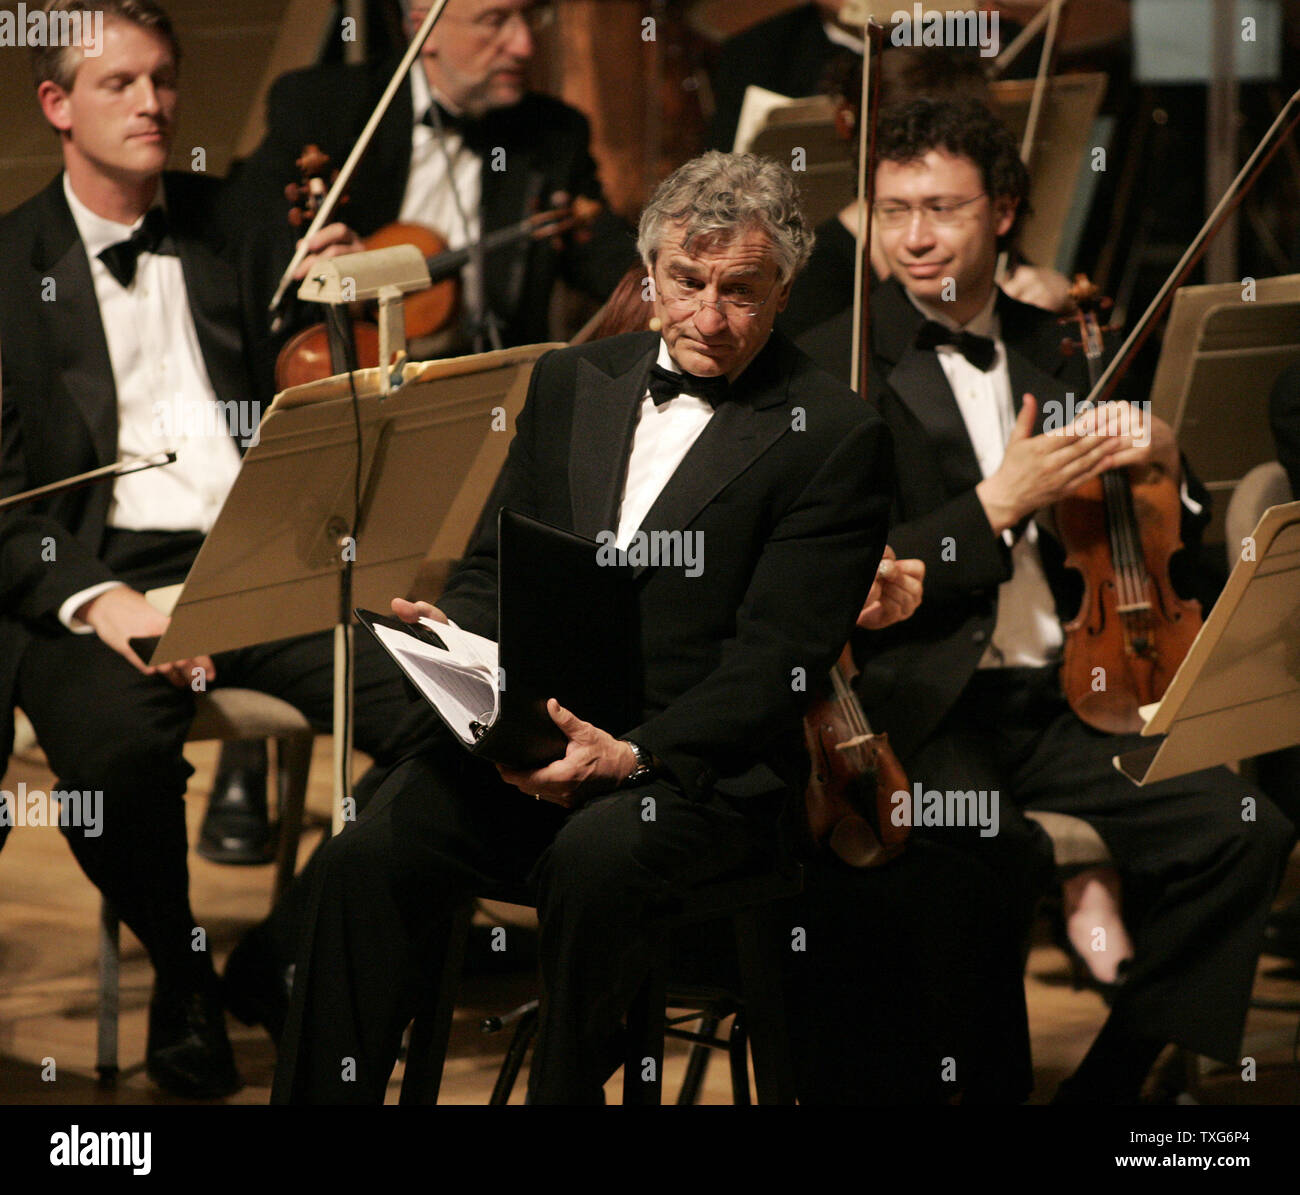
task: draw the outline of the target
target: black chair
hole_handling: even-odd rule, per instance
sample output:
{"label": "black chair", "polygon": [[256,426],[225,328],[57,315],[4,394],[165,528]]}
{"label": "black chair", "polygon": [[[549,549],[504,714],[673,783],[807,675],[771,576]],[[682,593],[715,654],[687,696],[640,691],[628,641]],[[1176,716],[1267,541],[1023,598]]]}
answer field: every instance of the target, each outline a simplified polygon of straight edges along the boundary
{"label": "black chair", "polygon": [[[664,1043],[668,1035],[694,1044],[679,1103],[695,1102],[711,1048],[729,1052],[735,1103],[750,1103],[747,1052],[752,1052],[758,1103],[791,1104],[795,1103],[793,1071],[785,1022],[780,944],[766,911],[776,902],[798,895],[802,887],[802,870],[797,863],[784,863],[765,872],[735,877],[700,886],[657,915],[650,924],[650,970],[628,1012],[623,1087],[623,1104],[660,1104]],[[401,1104],[431,1105],[437,1103],[474,900],[457,909],[450,928],[446,956],[439,979],[412,1024],[400,1097]],[[732,923],[739,974],[738,993],[724,987],[674,985],[669,978],[669,959],[674,930],[726,918]],[[493,1029],[517,1026],[490,1102],[507,1103],[536,1027],[537,1009],[535,1000],[486,1025]],[[531,903],[526,893],[514,890],[481,893],[482,898],[524,905]],[[735,1019],[728,1039],[715,1038],[718,1024],[729,1015]],[[666,1020],[667,1007],[696,1010],[688,1015]],[[682,1028],[686,1022],[703,1021],[698,1032]]]}

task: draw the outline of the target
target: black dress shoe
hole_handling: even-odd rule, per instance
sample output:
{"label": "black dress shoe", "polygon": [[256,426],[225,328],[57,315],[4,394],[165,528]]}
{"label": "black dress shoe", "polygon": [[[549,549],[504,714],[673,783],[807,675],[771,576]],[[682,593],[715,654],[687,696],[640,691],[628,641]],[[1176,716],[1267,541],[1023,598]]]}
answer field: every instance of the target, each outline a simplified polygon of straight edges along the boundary
{"label": "black dress shoe", "polygon": [[274,846],[269,825],[267,801],[267,759],[265,743],[225,743],[196,850],[202,857],[215,862],[235,864],[265,864],[273,858]]}
{"label": "black dress shoe", "polygon": [[156,989],[150,1004],[146,1068],[151,1079],[169,1093],[192,1099],[212,1099],[232,1094],[241,1088],[242,1082],[235,1065],[215,980],[213,975],[200,991],[169,993]]}
{"label": "black dress shoe", "polygon": [[291,987],[292,965],[282,965],[267,947],[259,930],[255,928],[243,937],[229,957],[221,980],[226,1007],[239,1021],[248,1026],[263,1025],[278,1047],[288,1012]]}

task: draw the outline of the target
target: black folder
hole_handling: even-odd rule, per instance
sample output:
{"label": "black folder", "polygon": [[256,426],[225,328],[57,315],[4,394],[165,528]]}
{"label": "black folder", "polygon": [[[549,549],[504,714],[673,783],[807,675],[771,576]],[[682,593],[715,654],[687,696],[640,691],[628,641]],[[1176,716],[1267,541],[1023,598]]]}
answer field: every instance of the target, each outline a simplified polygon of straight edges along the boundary
{"label": "black folder", "polygon": [[[497,662],[503,684],[495,693],[496,707],[471,720],[468,735],[427,696],[429,703],[471,754],[520,770],[537,768],[562,756],[567,742],[546,711],[546,699],[553,697],[580,718],[617,736],[633,725],[634,651],[637,636],[632,568],[605,559],[610,553],[595,542],[525,514],[503,508],[498,514],[498,629]],[[435,647],[447,648],[437,623],[408,624],[392,617],[358,609],[355,614],[420,690],[423,679],[376,631],[384,627]]]}

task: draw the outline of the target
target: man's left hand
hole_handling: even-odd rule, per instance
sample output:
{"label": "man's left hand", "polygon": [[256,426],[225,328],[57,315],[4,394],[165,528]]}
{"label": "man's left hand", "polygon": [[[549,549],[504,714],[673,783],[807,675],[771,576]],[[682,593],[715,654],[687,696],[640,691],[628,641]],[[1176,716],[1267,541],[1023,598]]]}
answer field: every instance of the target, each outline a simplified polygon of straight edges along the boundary
{"label": "man's left hand", "polygon": [[857,619],[857,627],[869,630],[878,630],[908,618],[915,612],[922,599],[925,562],[919,559],[898,560],[892,548],[887,545],[869,594]]}
{"label": "man's left hand", "polygon": [[636,767],[636,755],[629,744],[578,718],[552,698],[547,701],[547,712],[568,740],[565,756],[539,769],[521,773],[497,764],[502,779],[529,795],[572,809],[584,797],[616,788]]}

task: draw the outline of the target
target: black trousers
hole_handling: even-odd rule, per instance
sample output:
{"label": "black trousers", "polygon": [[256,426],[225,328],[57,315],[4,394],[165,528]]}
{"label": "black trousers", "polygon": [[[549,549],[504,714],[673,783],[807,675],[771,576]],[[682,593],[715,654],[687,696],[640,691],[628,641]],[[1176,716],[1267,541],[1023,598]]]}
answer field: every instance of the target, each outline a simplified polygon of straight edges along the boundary
{"label": "black trousers", "polygon": [[[61,629],[33,634],[18,673],[17,702],[29,717],[61,788],[103,792],[102,833],[94,837],[70,826],[64,832],[80,865],[148,950],[160,983],[191,984],[208,962],[193,946],[194,921],[188,898],[187,839],[183,798],[192,769],[181,753],[194,713],[195,693],[141,673],[92,634],[75,635]],[[276,695],[295,705],[322,732],[331,728],[333,685],[332,637],[326,633],[216,655],[213,687],[248,687]],[[395,757],[414,707],[399,674],[377,643],[359,636],[355,662],[355,744],[381,761]],[[104,557],[119,577],[141,589],[183,580],[202,537],[186,533],[111,532]]]}
{"label": "black trousers", "polygon": [[501,782],[495,771],[446,737],[394,768],[354,823],[319,850],[299,882],[308,885],[292,999],[273,1090],[274,1103],[380,1103],[418,997],[436,983],[444,957],[449,914],[463,900],[502,884],[525,884],[535,897],[540,923],[541,1021],[528,1081],[533,1103],[596,1103],[619,1055],[620,1021],[645,974],[644,921],[665,901],[693,886],[772,857],[778,796],[733,804],[719,797],[694,802],[668,783],[656,782],[596,798],[573,812],[534,799]]}
{"label": "black trousers", "polygon": [[974,854],[1004,878],[1025,929],[1035,900],[1052,874],[1050,845],[1040,827],[1023,816],[1024,808],[1072,814],[1093,825],[1108,847],[1125,882],[1125,915],[1136,950],[1128,977],[1113,1006],[1112,1015],[1133,1034],[1174,1043],[1229,1064],[1237,1059],[1265,921],[1295,834],[1291,823],[1255,786],[1221,767],[1141,788],[1113,768],[1112,756],[1148,743],[1137,736],[1111,736],[1079,722],[1061,693],[1054,668],[993,670],[978,672],[933,736],[904,762],[911,780],[926,789],[998,792],[999,832],[986,838],[972,828],[921,829],[922,835]]}
{"label": "black trousers", "polygon": [[781,911],[807,934],[802,948],[786,955],[786,1007],[800,1103],[822,1105],[885,1105],[1021,1103],[1034,1085],[1020,948],[1003,880],[980,861],[956,849],[914,836],[901,856],[879,869],[854,869],[825,854],[804,861],[804,892]]}

